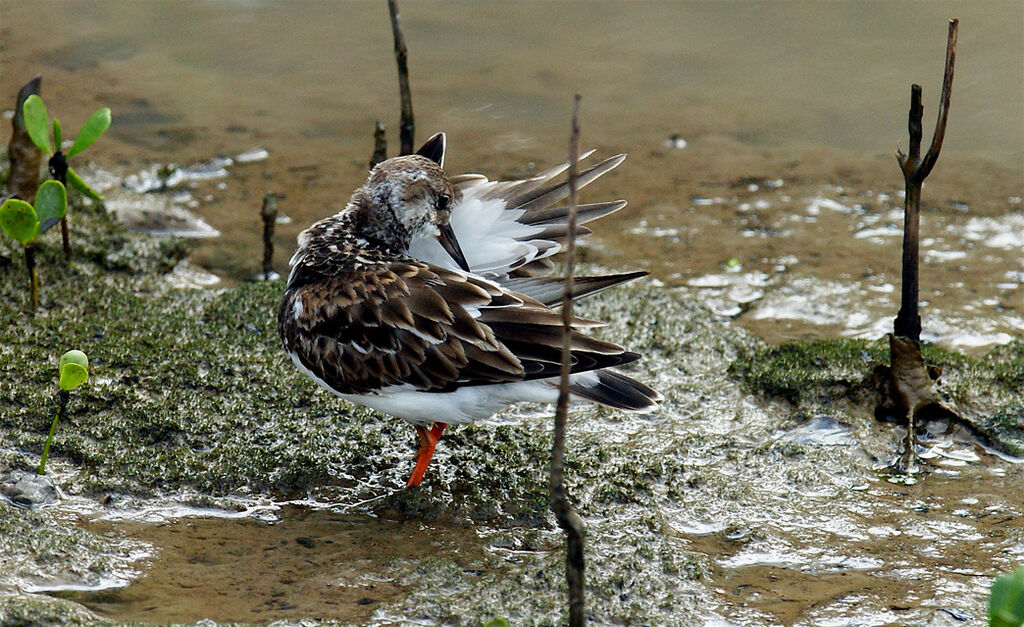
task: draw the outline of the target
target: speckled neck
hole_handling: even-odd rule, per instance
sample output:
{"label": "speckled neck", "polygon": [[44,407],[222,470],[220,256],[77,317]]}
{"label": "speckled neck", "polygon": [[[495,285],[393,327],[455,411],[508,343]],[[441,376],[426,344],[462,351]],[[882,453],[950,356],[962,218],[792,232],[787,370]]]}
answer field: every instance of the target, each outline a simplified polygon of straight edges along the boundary
{"label": "speckled neck", "polygon": [[364,239],[371,246],[379,247],[388,252],[403,254],[408,251],[411,235],[398,219],[391,195],[379,193],[373,194],[365,186],[357,189],[346,208],[339,215],[353,236]]}

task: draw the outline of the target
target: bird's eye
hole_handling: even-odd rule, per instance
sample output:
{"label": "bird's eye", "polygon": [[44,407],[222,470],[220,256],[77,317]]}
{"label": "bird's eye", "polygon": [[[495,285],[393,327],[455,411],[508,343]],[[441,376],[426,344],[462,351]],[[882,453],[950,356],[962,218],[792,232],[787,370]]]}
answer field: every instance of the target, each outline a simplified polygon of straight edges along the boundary
{"label": "bird's eye", "polygon": [[447,211],[450,209],[450,205],[451,199],[449,195],[445,194],[438,195],[437,206],[439,211]]}

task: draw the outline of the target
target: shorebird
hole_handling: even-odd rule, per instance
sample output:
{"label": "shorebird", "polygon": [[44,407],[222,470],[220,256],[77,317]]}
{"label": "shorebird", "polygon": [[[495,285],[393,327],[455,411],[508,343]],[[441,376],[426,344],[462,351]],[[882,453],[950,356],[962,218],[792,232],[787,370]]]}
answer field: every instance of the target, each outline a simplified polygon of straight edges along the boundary
{"label": "shorebird", "polygon": [[[568,195],[567,182],[553,180],[568,167],[567,163],[520,181],[491,181],[480,175],[447,176],[443,170],[446,140],[441,132],[431,137],[415,155],[396,157],[376,165],[343,210],[312,225],[300,234],[278,316],[278,329],[284,348],[297,367],[321,386],[345,400],[410,421],[421,439],[416,464],[406,487],[419,485],[446,425],[482,419],[517,401],[552,402],[557,400],[563,330],[559,306],[565,279],[547,276],[567,231],[567,207],[551,207]],[[638,360],[638,354],[583,333],[602,324],[576,317],[573,323],[571,392],[574,397],[633,412],[652,412],[662,398],[654,389],[608,368]],[[647,274],[645,272],[575,278],[573,286],[576,299]],[[625,200],[578,206],[579,225],[621,209]],[[617,155],[584,171],[577,180],[580,188],[619,165],[626,155]],[[576,235],[590,233],[580,225]]]}

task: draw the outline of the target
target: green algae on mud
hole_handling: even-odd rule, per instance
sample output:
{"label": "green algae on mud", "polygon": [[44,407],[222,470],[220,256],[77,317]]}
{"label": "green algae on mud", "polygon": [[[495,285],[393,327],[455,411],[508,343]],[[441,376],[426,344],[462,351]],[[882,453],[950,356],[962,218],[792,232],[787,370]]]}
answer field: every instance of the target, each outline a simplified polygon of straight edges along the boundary
{"label": "green algae on mud", "polygon": [[70,601],[44,596],[19,593],[5,596],[0,594],[0,625],[19,625],[44,627],[48,626],[87,627],[103,625],[110,625],[109,621],[101,619],[81,605]]}
{"label": "green algae on mud", "polygon": [[49,512],[39,512],[14,507],[0,499],[0,625],[92,625],[104,622],[77,604],[36,594],[26,594],[25,590],[34,591],[36,587],[59,588],[63,586],[100,588],[113,585],[125,585],[130,577],[138,574],[133,563],[147,551],[145,545],[116,534],[98,535],[80,528],[74,522],[56,517]]}
{"label": "green algae on mud", "polygon": [[[853,415],[869,416],[880,399],[877,383],[873,375],[874,367],[888,362],[888,346],[885,340],[832,339],[803,342],[789,341],[777,346],[761,346],[746,352],[730,366],[730,371],[758,394],[787,400],[807,415],[815,415],[844,402],[850,406],[846,410]],[[926,363],[943,369],[935,387],[944,403],[954,410],[985,443],[1013,456],[1024,457],[1024,340],[1017,340],[994,349],[978,360],[931,345],[922,345],[922,352]]]}
{"label": "green algae on mud", "polygon": [[[100,212],[79,214],[75,231],[79,238],[97,238],[95,246],[65,265],[54,242],[43,248],[49,292],[36,316],[15,307],[0,311],[0,343],[6,356],[0,388],[0,436],[5,466],[28,469],[35,466],[52,410],[54,344],[79,346],[90,354],[95,377],[69,404],[70,420],[59,429],[50,455],[64,491],[115,508],[175,495],[195,504],[229,506],[233,497],[313,498],[349,503],[374,499],[367,508],[389,517],[425,519],[447,524],[488,523],[495,534],[502,529],[537,529],[541,536],[513,532],[500,544],[539,554],[546,576],[530,582],[534,606],[557,607],[557,535],[547,519],[547,462],[551,436],[535,423],[470,426],[451,432],[421,490],[398,490],[412,457],[412,433],[403,422],[347,406],[318,389],[292,367],[279,349],[275,325],[281,282],[250,283],[219,291],[173,289],[158,273],[176,264],[175,247],[137,235],[119,233],[111,247],[135,248],[135,268],[109,263],[110,254],[100,254],[108,219]],[[12,534],[11,556],[29,556],[28,562],[45,559],[46,551],[29,540],[33,529],[45,534],[64,525],[45,512],[23,516],[5,505],[5,512],[31,527]],[[588,433],[567,457],[575,491],[608,459],[597,433]],[[609,464],[622,479],[598,493],[598,501],[637,503],[633,490],[654,473],[643,469],[629,482],[630,464]],[[0,295],[17,303],[21,286],[14,267],[0,271]],[[503,611],[508,581],[491,577],[488,588],[495,612]],[[621,606],[613,580],[593,579],[599,595]],[[456,566],[423,562],[415,577],[427,579]],[[100,560],[105,552],[92,540],[80,543],[84,558]],[[651,333],[654,324],[623,322],[631,333]],[[637,305],[636,295],[613,304],[598,300],[591,307]],[[607,572],[621,582],[626,572],[610,563]],[[588,497],[583,511],[595,512],[601,507]],[[406,601],[437,606],[414,594]],[[439,616],[459,611],[436,606]],[[676,351],[671,346],[654,347],[654,351]],[[610,413],[591,408],[592,414],[607,417]]]}
{"label": "green algae on mud", "polygon": [[[300,498],[311,494],[355,503],[399,484],[412,455],[412,431],[402,422],[336,401],[302,376],[283,355],[276,334],[276,312],[282,288],[280,281],[246,283],[224,290],[184,290],[170,287],[160,274],[177,264],[184,248],[180,240],[125,233],[100,210],[76,212],[76,255],[69,264],[60,259],[58,242],[45,241],[40,256],[47,287],[40,311],[34,316],[17,306],[0,310],[0,344],[6,354],[0,386],[0,427],[7,466],[29,469],[36,463],[54,407],[52,394],[54,346],[79,346],[91,356],[94,377],[69,403],[70,422],[59,427],[52,450],[53,461],[75,470],[65,477],[65,491],[114,501],[188,492],[198,499],[245,495]],[[546,515],[546,464],[550,440],[533,425],[500,425],[457,429],[447,436],[445,450],[460,450],[458,464],[448,464],[443,452],[427,479],[451,491],[444,505],[416,490],[391,492],[375,506],[389,515],[536,523]],[[17,266],[0,270],[0,297],[17,304],[25,299]]]}
{"label": "green algae on mud", "polygon": [[[514,615],[531,625],[551,624],[563,611],[562,540],[547,511],[550,417],[546,410],[520,406],[482,424],[451,430],[421,488],[401,491],[414,454],[415,436],[404,422],[341,403],[297,372],[279,348],[274,324],[282,283],[248,283],[222,290],[173,289],[160,273],[176,265],[179,243],[124,233],[111,236],[137,270],[111,261],[103,246],[108,220],[100,211],[77,215],[76,237],[95,238],[94,252],[63,263],[56,241],[43,250],[50,289],[35,317],[17,307],[0,310],[0,436],[2,465],[30,469],[36,464],[54,407],[56,345],[76,346],[89,353],[94,377],[72,400],[51,452],[51,465],[65,494],[91,502],[95,511],[113,511],[168,501],[226,509],[256,499],[305,499],[403,524],[427,525],[479,537],[479,561],[466,565],[464,547],[419,558],[396,578],[402,592],[380,608],[381,623],[417,616],[432,624],[457,623],[460,616]],[[835,386],[855,387],[871,368],[860,351],[882,356],[877,342],[772,349],[710,312],[692,291],[633,284],[579,303],[580,316],[610,320],[604,336],[643,352],[644,359],[626,368],[666,394],[664,411],[638,417],[591,406],[575,408],[570,422],[567,485],[588,527],[588,592],[594,617],[608,623],[687,625],[701,617],[748,616],[717,589],[723,577],[740,587],[751,572],[728,562],[775,543],[794,548],[814,568],[823,568],[813,550],[830,540],[829,528],[872,524],[862,500],[883,501],[885,513],[901,503],[849,489],[872,479],[872,464],[889,443],[872,421],[869,403],[853,404]],[[131,556],[149,541],[144,533],[112,554],[105,543],[117,533],[76,527],[59,507],[25,513],[3,505],[0,516],[19,519],[3,549],[26,564],[56,564],[40,571],[49,582],[71,579],[89,583],[78,571],[132,578]],[[791,427],[818,411],[856,423],[855,436],[867,443],[834,448],[788,437]],[[797,407],[774,412],[735,384],[740,376],[802,391]],[[5,612],[56,617],[79,606],[25,595],[5,598]],[[1020,377],[1020,350],[1010,346],[976,368],[992,368],[993,391]],[[80,548],[68,573],[34,537],[52,532]],[[0,298],[23,303],[23,284],[16,263],[0,268]],[[996,534],[991,551],[971,562],[980,574],[1003,566],[991,558],[1009,542]],[[909,584],[902,576],[880,572],[888,587],[877,595],[884,603]],[[962,363],[950,356],[945,378]],[[822,530],[803,521],[825,516]],[[786,368],[769,369],[784,351]],[[874,546],[862,540],[864,554],[874,556]],[[820,492],[831,496],[827,505],[813,499]],[[808,595],[829,599],[824,588]],[[309,613],[339,611],[326,605]]]}

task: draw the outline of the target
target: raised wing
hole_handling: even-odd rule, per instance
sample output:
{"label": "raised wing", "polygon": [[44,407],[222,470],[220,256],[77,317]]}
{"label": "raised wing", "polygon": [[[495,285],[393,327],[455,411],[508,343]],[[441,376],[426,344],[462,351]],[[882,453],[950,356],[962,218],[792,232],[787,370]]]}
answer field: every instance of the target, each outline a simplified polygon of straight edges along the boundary
{"label": "raised wing", "polygon": [[[462,199],[453,209],[451,224],[473,273],[499,280],[511,275],[530,276],[549,273],[553,266],[548,258],[561,251],[561,244],[568,232],[568,206],[552,206],[569,195],[567,180],[555,180],[568,168],[568,164],[562,164],[528,179],[513,181],[491,181],[482,175],[470,174],[451,177],[451,182],[462,192]],[[413,241],[409,252],[413,257],[444,268],[457,269],[457,265],[432,237]],[[578,205],[576,236],[581,237],[591,233],[583,224],[618,210],[627,205],[624,200]],[[620,154],[605,160],[581,172],[577,184],[581,188],[624,162],[625,154]]]}

